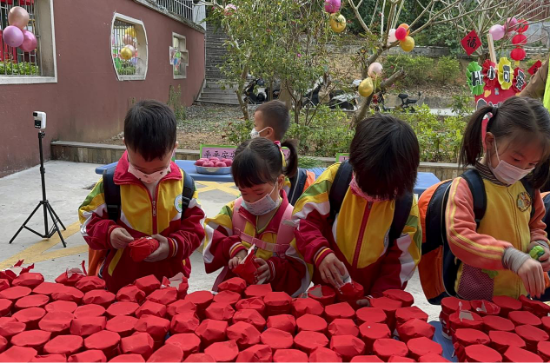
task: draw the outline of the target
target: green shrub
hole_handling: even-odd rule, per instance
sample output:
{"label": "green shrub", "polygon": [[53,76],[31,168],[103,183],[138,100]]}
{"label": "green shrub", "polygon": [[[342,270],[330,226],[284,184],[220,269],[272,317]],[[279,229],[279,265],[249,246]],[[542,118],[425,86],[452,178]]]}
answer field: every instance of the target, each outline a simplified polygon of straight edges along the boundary
{"label": "green shrub", "polygon": [[460,65],[459,61],[455,58],[451,57],[442,57],[438,59],[437,64],[435,68],[435,72],[433,74],[434,80],[439,84],[456,84],[456,81],[460,74]]}
{"label": "green shrub", "polygon": [[393,73],[397,69],[403,69],[406,74],[405,78],[399,81],[396,85],[404,87],[411,87],[429,84],[435,82],[439,84],[456,84],[457,79],[460,75],[460,63],[455,57],[440,57],[437,61],[429,57],[419,56],[413,57],[406,55],[390,55],[385,58],[383,64],[385,69],[391,70],[387,74]]}
{"label": "green shrub", "polygon": [[37,66],[32,63],[26,62],[14,63],[10,61],[6,61],[4,62],[0,62],[0,76],[5,75],[40,75],[40,71],[38,66]]}

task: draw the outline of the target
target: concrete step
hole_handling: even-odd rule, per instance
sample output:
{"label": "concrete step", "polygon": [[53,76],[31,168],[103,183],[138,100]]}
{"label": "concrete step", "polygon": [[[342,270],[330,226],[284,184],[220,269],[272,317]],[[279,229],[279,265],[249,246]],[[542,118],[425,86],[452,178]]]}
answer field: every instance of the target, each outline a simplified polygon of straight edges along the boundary
{"label": "concrete step", "polygon": [[217,100],[222,101],[234,101],[238,102],[238,97],[237,99],[236,94],[205,94],[203,92],[199,98],[199,100],[204,100],[213,101]]}
{"label": "concrete step", "polygon": [[194,103],[203,104],[213,104],[232,105],[239,105],[238,101],[236,98],[234,101],[216,100],[201,100],[200,98]]}

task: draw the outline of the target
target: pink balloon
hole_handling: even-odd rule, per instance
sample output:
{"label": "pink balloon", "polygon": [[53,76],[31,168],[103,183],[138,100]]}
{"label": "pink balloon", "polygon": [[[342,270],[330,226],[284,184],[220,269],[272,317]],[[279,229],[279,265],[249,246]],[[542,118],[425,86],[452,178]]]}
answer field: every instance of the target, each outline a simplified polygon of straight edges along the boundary
{"label": "pink balloon", "polygon": [[17,47],[21,46],[24,40],[24,36],[22,31],[18,27],[9,25],[11,26],[6,27],[3,32],[3,37],[4,41],[8,46],[16,48]]}
{"label": "pink balloon", "polygon": [[123,43],[126,45],[133,45],[134,43],[134,39],[131,35],[127,34],[123,36]]}
{"label": "pink balloon", "polygon": [[340,10],[341,6],[341,0],[325,0],[325,11],[331,14],[336,13]]}
{"label": "pink balloon", "polygon": [[490,28],[489,33],[492,35],[493,39],[497,41],[503,38],[505,34],[505,30],[503,26],[498,24],[494,25]]}
{"label": "pink balloon", "polygon": [[518,24],[518,20],[514,17],[510,18],[508,18],[504,26],[504,27],[507,32],[513,30],[516,25]]}
{"label": "pink balloon", "polygon": [[127,45],[126,48],[130,49],[130,50],[134,56],[135,56],[135,55],[137,51],[135,47],[131,45]]}
{"label": "pink balloon", "polygon": [[24,38],[23,42],[19,48],[25,52],[30,52],[36,49],[37,45],[37,40],[35,36],[32,32],[28,31],[23,31]]}
{"label": "pink balloon", "polygon": [[401,27],[400,27],[396,29],[395,34],[396,39],[403,41],[407,36],[407,31],[405,28]]}
{"label": "pink balloon", "polygon": [[27,27],[29,20],[29,15],[27,11],[23,8],[19,6],[18,6],[11,8],[8,14],[8,21],[10,25],[15,26],[22,30],[26,27]]}
{"label": "pink balloon", "polygon": [[375,78],[382,73],[383,66],[379,62],[375,62],[371,64],[368,69],[368,73],[369,77],[374,78]]}

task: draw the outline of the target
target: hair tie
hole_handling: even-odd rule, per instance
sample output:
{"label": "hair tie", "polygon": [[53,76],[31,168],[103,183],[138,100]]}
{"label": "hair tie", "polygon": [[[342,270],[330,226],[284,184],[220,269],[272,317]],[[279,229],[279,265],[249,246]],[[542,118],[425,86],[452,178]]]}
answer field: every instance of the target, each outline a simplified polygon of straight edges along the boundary
{"label": "hair tie", "polygon": [[494,117],[493,113],[491,112],[487,112],[489,113],[486,113],[482,121],[481,128],[482,136],[481,134],[482,140],[484,151],[486,148],[485,140],[486,138],[488,124],[491,118]]}
{"label": "hair tie", "polygon": [[281,142],[279,141],[274,141],[274,143],[280,150],[282,149],[281,144]]}

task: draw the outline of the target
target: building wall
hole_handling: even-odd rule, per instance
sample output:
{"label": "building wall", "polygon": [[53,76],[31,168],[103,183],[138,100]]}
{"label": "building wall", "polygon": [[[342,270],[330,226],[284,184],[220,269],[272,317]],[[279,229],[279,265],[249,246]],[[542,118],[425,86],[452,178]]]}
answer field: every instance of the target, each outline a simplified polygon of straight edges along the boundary
{"label": "building wall", "polygon": [[[33,126],[32,112],[36,110],[47,112],[47,127],[44,148],[46,158],[50,157],[50,140],[64,140],[94,142],[110,137],[122,131],[125,113],[134,100],[151,99],[167,102],[169,97],[169,86],[181,85],[181,103],[190,106],[199,93],[204,79],[205,67],[204,33],[131,0],[54,0],[55,33],[58,82],[49,84],[28,84],[10,85],[0,84],[0,177],[35,165],[39,162],[36,130]],[[115,12],[143,21],[148,39],[148,67],[146,81],[118,81],[111,57],[111,23]],[[169,63],[169,48],[172,43],[172,32],[186,36],[189,59],[187,79],[173,80],[173,68]]]}

